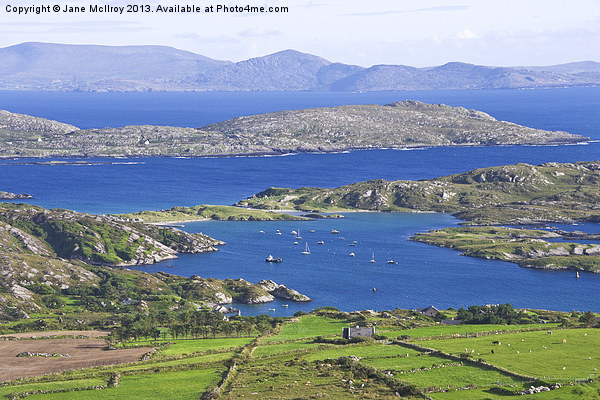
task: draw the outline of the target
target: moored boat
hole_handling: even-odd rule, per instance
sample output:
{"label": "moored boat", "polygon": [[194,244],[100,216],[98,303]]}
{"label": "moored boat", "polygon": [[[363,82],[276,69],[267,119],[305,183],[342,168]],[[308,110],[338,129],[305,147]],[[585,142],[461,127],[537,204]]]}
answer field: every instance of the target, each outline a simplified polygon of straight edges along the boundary
{"label": "moored boat", "polygon": [[308,243],[306,243],[306,245],[305,250],[301,252],[301,254],[308,255],[310,255],[311,254]]}

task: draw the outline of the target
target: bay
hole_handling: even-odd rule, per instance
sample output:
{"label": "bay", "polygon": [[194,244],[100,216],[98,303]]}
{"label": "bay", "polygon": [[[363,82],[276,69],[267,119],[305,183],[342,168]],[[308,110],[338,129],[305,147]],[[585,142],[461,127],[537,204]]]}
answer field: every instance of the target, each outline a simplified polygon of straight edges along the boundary
{"label": "bay", "polygon": [[[268,313],[283,315],[324,305],[335,306],[343,310],[405,308],[432,305],[443,307],[509,302],[518,307],[600,311],[600,299],[597,295],[600,275],[584,274],[577,281],[571,272],[527,270],[513,264],[462,257],[455,251],[407,241],[416,232],[456,225],[459,221],[445,214],[397,214],[349,213],[345,219],[298,223],[276,222],[202,222],[186,225],[185,230],[203,232],[228,242],[218,253],[182,256],[178,260],[139,269],[218,278],[271,279],[294,288],[314,298],[313,304],[280,303],[242,307],[245,314]],[[85,165],[36,165],[34,160],[0,160],[0,190],[32,194],[37,198],[30,203],[52,208],[67,208],[85,212],[102,214],[203,204],[230,204],[271,186],[286,187],[314,186],[333,187],[368,179],[426,179],[483,167],[524,162],[535,164],[552,161],[569,162],[600,159],[600,143],[566,146],[518,146],[356,151],[336,154],[303,154],[281,157],[92,159]],[[237,116],[285,109],[371,103],[383,104],[407,98],[483,110],[496,118],[542,129],[563,130],[600,140],[600,87],[545,90],[445,91],[353,93],[64,93],[0,92],[0,108],[67,122],[83,128],[145,124],[184,126],[199,126]],[[293,229],[301,229],[313,252],[310,256],[300,255],[304,242],[294,245],[288,233]],[[284,258],[284,263],[274,265],[263,262],[269,253]],[[328,232],[335,227],[345,239],[336,239]],[[384,263],[389,256],[399,263],[391,265]],[[272,237],[276,228],[285,233],[280,237]],[[373,252],[377,261],[376,266],[368,262]],[[320,239],[327,241],[322,247],[314,243]],[[356,247],[347,246],[352,239],[358,242]],[[597,232],[595,223],[585,227]]]}

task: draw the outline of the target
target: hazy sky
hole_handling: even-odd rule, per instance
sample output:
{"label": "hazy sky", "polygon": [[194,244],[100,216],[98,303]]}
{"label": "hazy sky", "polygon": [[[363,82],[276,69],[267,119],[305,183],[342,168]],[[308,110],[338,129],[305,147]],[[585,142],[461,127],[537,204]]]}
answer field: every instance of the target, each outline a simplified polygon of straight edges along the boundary
{"label": "hazy sky", "polygon": [[[439,65],[452,60],[487,65],[545,65],[586,60],[600,61],[600,0],[457,0],[453,1],[427,0],[249,0],[214,2],[210,0],[169,0],[131,1],[61,0],[57,2],[41,2],[37,0],[3,0],[0,10],[0,47],[31,41],[82,44],[122,45],[141,44],[167,45],[202,54],[212,58],[238,61],[290,48],[324,57],[329,60],[366,66],[377,64],[401,64],[417,66]],[[290,8],[288,13],[257,14],[219,13],[179,14],[145,13],[48,13],[21,15],[7,11],[6,6],[57,5],[66,6],[149,4],[153,11],[157,5],[195,4],[201,6],[218,5],[284,6]]]}

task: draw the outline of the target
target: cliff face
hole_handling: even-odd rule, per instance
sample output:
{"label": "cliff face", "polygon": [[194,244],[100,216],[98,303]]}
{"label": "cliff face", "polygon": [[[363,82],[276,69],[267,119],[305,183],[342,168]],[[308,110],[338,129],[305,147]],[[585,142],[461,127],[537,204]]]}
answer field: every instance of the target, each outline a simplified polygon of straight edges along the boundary
{"label": "cliff face", "polygon": [[[0,157],[74,157],[119,156],[201,156],[259,154],[283,154],[287,153],[339,151],[353,149],[396,148],[435,146],[509,145],[513,144],[534,145],[566,144],[586,141],[590,138],[563,132],[554,132],[524,127],[508,122],[498,121],[483,112],[456,107],[430,104],[407,100],[386,105],[358,105],[276,112],[236,118],[196,129],[192,128],[143,126],[82,130],[45,120],[38,125],[27,122],[30,117],[22,116],[23,123],[5,123],[6,127],[18,125],[18,130],[10,130],[0,137]],[[48,131],[54,124],[61,126]]]}

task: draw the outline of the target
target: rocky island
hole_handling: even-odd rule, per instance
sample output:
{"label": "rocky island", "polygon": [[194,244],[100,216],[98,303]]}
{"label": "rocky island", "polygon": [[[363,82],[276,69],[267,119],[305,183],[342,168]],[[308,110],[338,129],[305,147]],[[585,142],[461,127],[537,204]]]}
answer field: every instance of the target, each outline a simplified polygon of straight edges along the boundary
{"label": "rocky island", "polygon": [[542,145],[571,144],[586,141],[590,138],[563,132],[544,131],[497,120],[483,112],[457,107],[406,100],[386,105],[358,105],[277,112],[236,118],[199,128],[156,126],[132,126],[82,130],[70,125],[7,112],[0,113],[0,157],[7,158],[32,157],[38,158],[51,157],[176,156],[276,155],[305,152],[332,152],[356,149],[402,148],[449,146]]}
{"label": "rocky island", "polygon": [[0,200],[14,200],[29,199],[33,199],[34,197],[28,194],[18,194],[2,191],[0,191]]}

